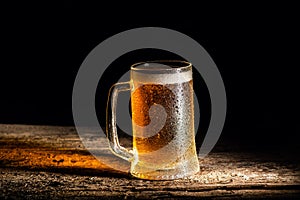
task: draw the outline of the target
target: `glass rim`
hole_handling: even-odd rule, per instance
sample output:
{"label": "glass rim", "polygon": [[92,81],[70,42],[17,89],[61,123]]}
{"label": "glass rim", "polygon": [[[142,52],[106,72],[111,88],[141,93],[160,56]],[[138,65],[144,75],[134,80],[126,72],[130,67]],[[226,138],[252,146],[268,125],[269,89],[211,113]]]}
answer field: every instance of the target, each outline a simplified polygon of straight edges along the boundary
{"label": "glass rim", "polygon": [[[131,65],[130,69],[134,71],[141,72],[146,71],[150,72],[151,71],[155,71],[159,72],[166,71],[164,72],[171,71],[178,71],[176,72],[186,71],[190,70],[192,67],[192,63],[182,60],[153,60],[151,61],[145,61],[136,63],[132,65]],[[170,67],[171,68],[140,68],[137,66],[143,65],[141,64],[146,64],[148,63],[152,63],[163,64]]]}

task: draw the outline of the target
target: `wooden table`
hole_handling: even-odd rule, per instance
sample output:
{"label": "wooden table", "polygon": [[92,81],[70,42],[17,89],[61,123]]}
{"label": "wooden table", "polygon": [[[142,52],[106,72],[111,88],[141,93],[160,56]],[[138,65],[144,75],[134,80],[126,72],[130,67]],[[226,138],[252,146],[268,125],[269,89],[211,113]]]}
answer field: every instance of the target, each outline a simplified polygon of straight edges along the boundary
{"label": "wooden table", "polygon": [[[225,144],[218,143],[215,149],[206,157],[200,160],[201,172],[190,178],[171,181],[154,181],[140,180],[130,176],[127,171],[130,163],[122,163],[117,159],[104,155],[100,160],[91,155],[84,147],[74,127],[15,125],[9,125],[1,124],[0,129],[0,199],[11,198],[29,199],[44,198],[58,199],[63,198],[85,198],[128,199],[165,198],[170,199],[203,197],[217,199],[237,199],[241,198],[258,199],[265,199],[300,198],[300,156],[295,152],[273,152],[255,151],[251,148],[247,150],[238,148],[232,148]],[[116,164],[124,170],[119,171],[106,163]]]}

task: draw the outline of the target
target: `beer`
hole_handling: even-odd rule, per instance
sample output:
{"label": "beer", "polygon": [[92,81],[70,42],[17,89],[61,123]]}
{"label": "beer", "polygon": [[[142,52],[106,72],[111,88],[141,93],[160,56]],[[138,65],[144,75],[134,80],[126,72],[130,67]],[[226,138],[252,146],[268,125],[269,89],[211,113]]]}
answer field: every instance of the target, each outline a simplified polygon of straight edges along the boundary
{"label": "beer", "polygon": [[[159,175],[155,170],[161,169],[166,177],[170,172],[178,170],[187,169],[193,171],[198,171],[199,166],[196,154],[194,135],[194,115],[193,92],[193,83],[190,74],[179,75],[180,79],[169,74],[157,77],[154,75],[144,74],[135,75],[131,97],[133,133],[133,150],[136,154],[138,160],[136,164],[132,169],[132,173],[137,173],[136,176]],[[150,107],[160,105],[162,109],[157,109],[149,115]],[[164,122],[160,126],[158,122]],[[150,82],[141,81],[146,79]]]}

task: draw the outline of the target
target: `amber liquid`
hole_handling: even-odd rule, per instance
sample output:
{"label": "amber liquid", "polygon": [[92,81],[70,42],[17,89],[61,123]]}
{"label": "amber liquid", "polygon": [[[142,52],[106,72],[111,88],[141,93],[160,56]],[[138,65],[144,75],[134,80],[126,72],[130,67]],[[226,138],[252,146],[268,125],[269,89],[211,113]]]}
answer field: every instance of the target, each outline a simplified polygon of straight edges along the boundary
{"label": "amber liquid", "polygon": [[[195,173],[200,170],[195,146],[194,125],[193,83],[192,81],[170,84],[151,84],[134,82],[134,91],[132,91],[131,98],[133,129],[133,151],[135,152],[136,160],[131,169],[131,173],[139,178],[154,179],[171,179],[183,177]],[[164,116],[160,113],[149,115],[149,111],[152,105],[160,105],[164,110]],[[161,127],[156,127],[156,124],[150,124],[154,121],[163,123]],[[150,133],[152,129],[157,132]],[[153,128],[144,128],[149,126]],[[153,119],[155,118],[162,118],[160,119]]]}

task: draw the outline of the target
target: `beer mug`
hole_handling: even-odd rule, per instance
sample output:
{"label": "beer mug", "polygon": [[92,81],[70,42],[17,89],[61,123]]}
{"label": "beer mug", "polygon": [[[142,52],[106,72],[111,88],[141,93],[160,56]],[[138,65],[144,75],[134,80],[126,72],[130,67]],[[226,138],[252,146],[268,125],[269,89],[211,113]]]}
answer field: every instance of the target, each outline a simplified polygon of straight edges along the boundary
{"label": "beer mug", "polygon": [[[106,128],[107,136],[112,152],[116,155],[130,162],[131,162],[130,172],[133,176],[144,179],[155,180],[168,180],[182,178],[190,176],[199,171],[199,165],[195,143],[194,120],[193,86],[192,71],[192,64],[185,61],[157,61],[138,63],[131,66],[129,82],[123,82],[114,84],[110,89],[107,107],[107,123]],[[131,151],[121,146],[120,146],[117,133],[116,120],[116,110],[118,93],[122,91],[131,91],[131,106],[133,138],[133,147]]]}

